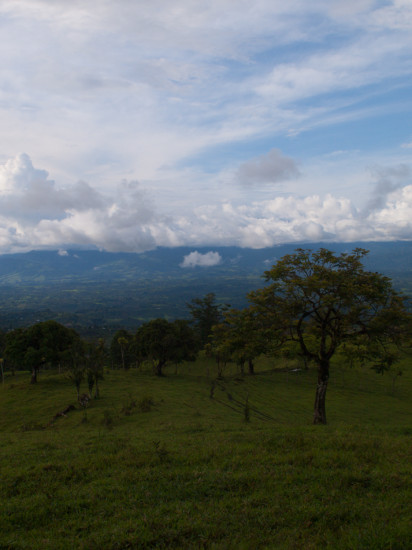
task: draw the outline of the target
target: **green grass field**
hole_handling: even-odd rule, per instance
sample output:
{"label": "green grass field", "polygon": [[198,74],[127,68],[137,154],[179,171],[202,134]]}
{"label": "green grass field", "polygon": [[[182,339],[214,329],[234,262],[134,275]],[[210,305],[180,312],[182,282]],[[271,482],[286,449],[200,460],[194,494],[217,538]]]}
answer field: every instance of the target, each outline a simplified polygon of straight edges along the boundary
{"label": "green grass field", "polygon": [[353,370],[333,367],[327,398],[328,426],[311,425],[316,379],[315,369],[293,373],[262,360],[255,376],[238,377],[232,370],[212,389],[215,366],[203,358],[196,363],[166,369],[166,377],[158,379],[147,371],[106,371],[99,400],[93,400],[85,412],[79,408],[53,420],[54,415],[76,400],[75,389],[62,373],[41,373],[38,386],[29,386],[29,372],[7,377],[0,391],[0,549],[125,549],[129,548],[296,549],[378,549],[405,550],[412,547],[412,373],[406,361],[394,387],[391,375],[379,376],[369,369]]}

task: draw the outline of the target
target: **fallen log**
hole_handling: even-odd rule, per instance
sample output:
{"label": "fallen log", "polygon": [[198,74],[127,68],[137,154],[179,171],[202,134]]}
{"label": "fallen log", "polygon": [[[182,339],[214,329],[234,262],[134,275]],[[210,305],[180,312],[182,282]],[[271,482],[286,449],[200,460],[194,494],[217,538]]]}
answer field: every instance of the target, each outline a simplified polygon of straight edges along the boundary
{"label": "fallen log", "polygon": [[60,417],[66,417],[68,412],[75,410],[75,406],[72,404],[70,404],[64,409],[56,414],[53,418],[53,420],[55,420]]}

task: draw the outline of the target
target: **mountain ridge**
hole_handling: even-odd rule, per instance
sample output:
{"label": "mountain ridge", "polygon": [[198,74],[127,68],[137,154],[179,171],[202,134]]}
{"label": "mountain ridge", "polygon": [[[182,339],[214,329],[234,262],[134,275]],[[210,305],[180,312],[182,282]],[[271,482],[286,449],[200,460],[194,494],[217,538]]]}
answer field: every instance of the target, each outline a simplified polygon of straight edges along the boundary
{"label": "mountain ridge", "polygon": [[[412,272],[412,241],[397,241],[391,242],[314,243],[280,245],[275,247],[256,249],[233,247],[194,247],[158,248],[143,253],[109,252],[95,250],[39,251],[0,255],[0,285],[37,284],[66,281],[67,282],[103,282],[139,279],[155,276],[167,277],[192,276],[196,278],[213,275],[226,275],[231,273],[255,275],[261,274],[284,255],[292,253],[298,248],[313,249],[328,248],[338,253],[351,251],[355,248],[364,248],[370,251],[364,262],[365,268],[387,274],[405,272]],[[216,253],[220,259],[216,264],[196,265],[196,259],[204,258],[211,253]],[[191,267],[183,267],[184,259],[194,253],[198,253]]]}

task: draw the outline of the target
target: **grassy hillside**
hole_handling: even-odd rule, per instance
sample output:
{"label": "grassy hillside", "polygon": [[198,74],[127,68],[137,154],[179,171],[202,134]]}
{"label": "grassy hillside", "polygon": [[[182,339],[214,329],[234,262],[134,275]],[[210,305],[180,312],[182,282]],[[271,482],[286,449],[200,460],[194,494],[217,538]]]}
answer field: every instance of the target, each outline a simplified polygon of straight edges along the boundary
{"label": "grassy hillside", "polygon": [[216,366],[202,358],[197,363],[180,366],[176,374],[172,366],[161,380],[144,371],[106,371],[100,400],[94,400],[86,412],[78,408],[53,421],[54,416],[75,400],[75,391],[63,374],[43,373],[37,386],[30,386],[28,372],[7,378],[0,392],[1,467],[0,548],[61,549],[191,548],[378,549],[400,549],[412,548],[412,465],[411,458],[412,426],[410,405],[412,398],[412,373],[406,361],[401,377],[379,376],[367,369],[357,371],[335,366],[328,392],[328,426],[310,425],[316,378],[315,370],[292,372],[293,364],[276,366],[267,360],[261,362],[254,377],[240,377],[228,368],[225,379],[212,387]]}

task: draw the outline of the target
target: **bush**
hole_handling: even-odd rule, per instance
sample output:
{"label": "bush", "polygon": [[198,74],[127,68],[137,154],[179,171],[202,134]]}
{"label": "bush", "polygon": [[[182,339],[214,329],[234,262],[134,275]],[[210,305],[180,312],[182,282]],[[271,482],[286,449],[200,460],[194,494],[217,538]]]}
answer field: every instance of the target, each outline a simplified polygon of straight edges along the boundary
{"label": "bush", "polygon": [[154,404],[152,397],[144,396],[138,401],[137,406],[139,411],[142,412],[150,412],[152,407]]}
{"label": "bush", "polygon": [[113,417],[110,411],[106,409],[103,412],[103,417],[102,424],[108,428],[110,429],[113,427],[114,421]]}

